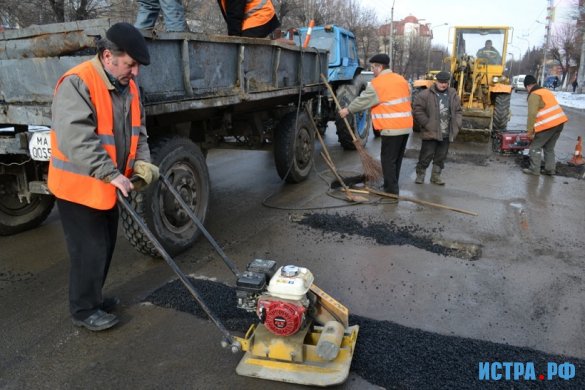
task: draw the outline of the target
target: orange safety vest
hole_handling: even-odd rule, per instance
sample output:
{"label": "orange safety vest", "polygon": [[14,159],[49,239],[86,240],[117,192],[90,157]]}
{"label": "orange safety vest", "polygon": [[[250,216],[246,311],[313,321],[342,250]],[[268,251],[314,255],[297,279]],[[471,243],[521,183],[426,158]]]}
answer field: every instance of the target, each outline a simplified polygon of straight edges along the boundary
{"label": "orange safety vest", "polygon": [[[58,198],[87,206],[95,209],[108,210],[114,207],[116,203],[116,187],[101,180],[80,172],[75,162],[70,161],[68,157],[59,150],[55,130],[51,128],[51,157],[49,165],[48,186],[51,192]],[[59,80],[55,89],[56,92],[64,78],[70,75],[78,75],[88,88],[91,100],[97,113],[97,123],[96,134],[100,139],[102,146],[116,165],[116,148],[113,130],[113,114],[111,97],[104,81],[91,61],[87,61],[69,70]],[[141,128],[141,113],[138,89],[132,79],[129,85],[132,96],[131,109],[131,118],[132,132],[129,155],[124,173],[127,177],[131,176],[138,147],[138,140]]]}
{"label": "orange safety vest", "polygon": [[545,88],[540,88],[531,93],[533,93],[540,96],[544,102],[545,106],[537,112],[534,128],[535,132],[540,132],[551,128],[568,121],[568,119],[552,92]]}
{"label": "orange safety vest", "polygon": [[[248,0],[244,12],[244,16],[242,26],[242,30],[245,30],[261,26],[269,22],[276,14],[273,4],[271,0]],[[222,0],[221,3],[225,14],[226,8],[226,0]]]}
{"label": "orange safety vest", "polygon": [[373,127],[378,130],[392,130],[396,131],[403,130],[412,130],[413,122],[410,94],[408,83],[403,77],[395,73],[387,73],[376,76],[371,82],[380,102],[371,108],[371,112]]}

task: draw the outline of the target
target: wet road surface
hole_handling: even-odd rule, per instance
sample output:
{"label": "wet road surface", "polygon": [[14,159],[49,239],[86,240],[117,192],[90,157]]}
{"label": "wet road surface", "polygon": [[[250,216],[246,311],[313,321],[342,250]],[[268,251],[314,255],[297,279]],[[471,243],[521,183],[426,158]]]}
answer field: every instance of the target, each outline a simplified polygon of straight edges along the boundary
{"label": "wet road surface", "polygon": [[[401,195],[478,212],[476,217],[402,201],[397,206],[379,202],[350,206],[329,194],[326,167],[320,159],[308,182],[289,186],[278,180],[270,152],[211,151],[208,157],[212,188],[207,227],[240,269],[256,257],[305,266],[312,270],[320,287],[344,304],[364,327],[379,327],[382,320],[393,329],[404,329],[403,337],[379,336],[400,344],[370,358],[362,351],[347,383],[337,388],[422,388],[425,369],[437,370],[434,384],[440,387],[442,375],[454,361],[452,348],[424,349],[427,344],[445,345],[467,339],[468,363],[506,359],[544,362],[551,359],[573,362],[579,369],[585,356],[584,324],[585,310],[583,222],[585,181],[569,177],[528,177],[521,173],[517,156],[491,154],[489,145],[453,144],[444,173],[446,187],[414,184],[418,139],[413,135],[401,173]],[[240,357],[220,348],[221,333],[210,322],[188,312],[153,304],[146,298],[176,278],[165,262],[138,255],[121,234],[105,291],[122,299],[122,305],[116,312],[122,322],[113,330],[95,334],[72,326],[67,311],[67,257],[58,215],[55,211],[39,229],[0,239],[0,321],[4,333],[0,341],[0,388],[196,388],[285,389],[302,387],[238,377],[234,371]],[[368,234],[331,231],[299,222],[315,214],[366,225],[395,227],[384,232],[390,237],[398,230],[412,231],[441,245],[480,246],[481,256],[474,258],[438,253],[413,242],[385,244]],[[176,258],[181,268],[188,274],[234,285],[234,277],[202,238],[194,248]],[[567,109],[570,120],[557,145],[558,160],[566,162],[573,152],[577,135],[583,135],[584,114]],[[348,175],[361,172],[357,153],[344,152],[336,142],[334,129],[329,129],[325,137],[337,167]],[[510,126],[522,128],[526,113],[525,94],[516,93],[512,100],[513,117]],[[477,364],[469,364],[446,376],[461,384],[474,384],[477,378]],[[385,383],[361,371],[363,361],[385,374],[381,359],[391,360]],[[548,383],[557,387],[579,388],[584,373],[577,371],[577,379]],[[371,138],[367,148],[373,156],[379,157],[380,140]],[[483,342],[494,343],[490,353],[472,355]],[[504,387],[531,385],[504,381]],[[175,298],[185,299],[185,290]]]}

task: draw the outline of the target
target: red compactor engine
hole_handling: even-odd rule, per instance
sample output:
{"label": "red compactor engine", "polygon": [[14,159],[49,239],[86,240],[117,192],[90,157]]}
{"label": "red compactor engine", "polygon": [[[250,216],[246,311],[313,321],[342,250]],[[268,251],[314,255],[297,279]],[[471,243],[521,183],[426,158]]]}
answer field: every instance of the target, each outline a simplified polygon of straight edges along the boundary
{"label": "red compactor engine", "polygon": [[288,265],[278,269],[276,273],[271,279],[268,286],[266,294],[260,296],[258,300],[256,312],[260,320],[269,331],[274,334],[280,336],[290,336],[295,334],[305,325],[310,302],[307,297],[307,293],[313,282],[314,278],[312,274],[308,269],[292,265]]}
{"label": "red compactor engine", "polygon": [[[276,265],[274,261],[256,259],[249,265],[247,270],[238,281],[236,291],[239,307],[248,311],[255,311],[261,322],[269,332],[279,336],[290,336],[295,334],[305,325],[310,304],[307,294],[314,280],[313,274],[307,268],[289,265],[275,269]],[[266,280],[270,280],[267,287]]]}

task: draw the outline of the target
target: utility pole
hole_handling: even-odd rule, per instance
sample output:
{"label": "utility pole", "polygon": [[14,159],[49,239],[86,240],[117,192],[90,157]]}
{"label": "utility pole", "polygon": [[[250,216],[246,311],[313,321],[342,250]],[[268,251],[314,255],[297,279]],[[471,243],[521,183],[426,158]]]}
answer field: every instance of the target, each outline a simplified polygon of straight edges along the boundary
{"label": "utility pole", "polygon": [[393,0],[391,10],[389,40],[389,69],[392,70],[393,68],[393,54],[394,28],[393,24],[394,6],[395,0]]}
{"label": "utility pole", "polygon": [[547,8],[548,13],[547,17],[546,34],[546,39],[544,48],[543,53],[543,60],[540,85],[542,86],[544,85],[546,66],[546,57],[550,42],[550,37],[552,21],[552,17],[554,10],[553,4],[553,0],[548,0],[549,4]]}
{"label": "utility pole", "polygon": [[577,77],[578,87],[576,91],[582,94],[584,90],[585,74],[585,7],[585,0],[579,0],[579,20],[576,25],[582,30],[582,42],[580,58],[578,74]]}

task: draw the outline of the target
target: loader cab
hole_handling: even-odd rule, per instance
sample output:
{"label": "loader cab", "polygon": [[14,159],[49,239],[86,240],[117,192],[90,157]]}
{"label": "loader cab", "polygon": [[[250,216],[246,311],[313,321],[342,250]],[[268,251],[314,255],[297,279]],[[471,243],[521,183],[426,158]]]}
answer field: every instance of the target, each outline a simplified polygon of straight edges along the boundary
{"label": "loader cab", "polygon": [[493,67],[501,67],[502,72],[506,62],[507,49],[510,27],[489,27],[475,26],[473,27],[455,27],[452,53],[459,59],[465,56],[473,57],[478,65]]}

